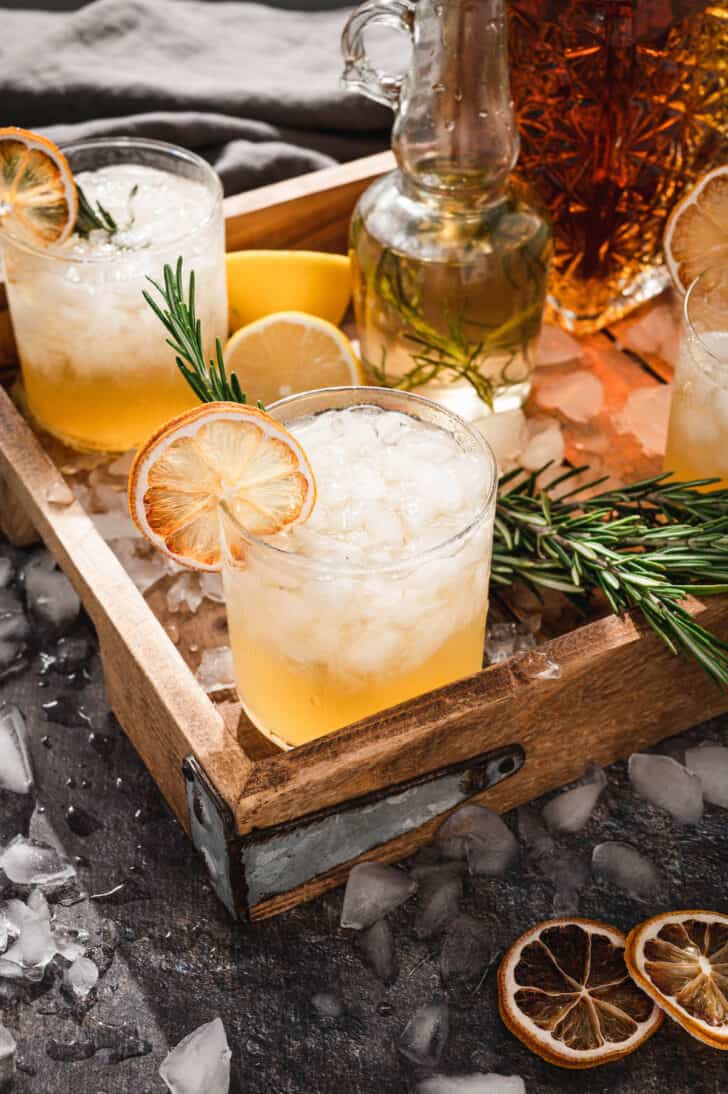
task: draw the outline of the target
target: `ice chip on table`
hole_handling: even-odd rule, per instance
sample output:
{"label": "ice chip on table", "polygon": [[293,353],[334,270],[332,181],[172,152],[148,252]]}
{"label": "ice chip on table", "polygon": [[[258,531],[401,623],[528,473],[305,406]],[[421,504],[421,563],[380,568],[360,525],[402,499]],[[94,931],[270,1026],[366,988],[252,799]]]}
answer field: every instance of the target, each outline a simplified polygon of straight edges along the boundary
{"label": "ice chip on table", "polygon": [[655,806],[668,812],[681,823],[696,824],[702,817],[704,809],[702,784],[697,775],[668,756],[648,753],[635,753],[630,756],[628,763],[629,778],[636,793]]}
{"label": "ice chip on table", "polygon": [[528,442],[527,420],[521,408],[500,413],[487,415],[473,424],[484,437],[492,449],[500,471],[508,469],[520,456]]}
{"label": "ice chip on table", "polygon": [[590,372],[583,370],[576,370],[564,376],[551,377],[540,383],[537,392],[537,401],[544,408],[558,411],[571,420],[578,422],[587,422],[600,412],[603,404],[604,393],[601,381]]}
{"label": "ice chip on table", "polygon": [[418,885],[418,902],[421,907],[415,923],[415,934],[422,939],[430,938],[439,933],[458,915],[463,892],[462,885],[462,868],[459,862],[450,864],[416,867],[411,872]]}
{"label": "ice chip on table", "polygon": [[171,1094],[228,1094],[230,1081],[230,1065],[231,1055],[222,1021],[219,1017],[199,1027],[182,1040],[165,1058],[159,1069],[159,1073]]}
{"label": "ice chip on table", "polygon": [[20,794],[27,794],[34,788],[34,777],[26,725],[24,717],[18,707],[14,706],[0,707],[0,789]]}
{"label": "ice chip on table", "polygon": [[486,922],[467,915],[460,915],[449,925],[443,943],[440,956],[440,973],[443,984],[449,988],[467,988],[475,990],[494,957],[492,930]]}
{"label": "ice chip on table", "polygon": [[591,764],[587,769],[580,785],[557,795],[543,808],[542,815],[549,828],[558,832],[574,833],[580,831],[588,822],[607,783],[606,774],[597,764]]}
{"label": "ice chip on table", "polygon": [[197,611],[203,599],[203,594],[201,590],[198,575],[189,571],[185,571],[177,576],[167,590],[166,599],[168,611],[173,614],[179,612],[184,605],[192,615]]}
{"label": "ice chip on table", "polygon": [[0,1089],[5,1089],[7,1084],[12,1084],[16,1073],[16,1043],[14,1037],[4,1025],[0,1022]]}
{"label": "ice chip on table", "polygon": [[520,837],[533,857],[538,860],[552,854],[556,848],[556,844],[547,829],[541,817],[534,807],[530,805],[518,807],[517,814],[517,824]]}
{"label": "ice chip on table", "polygon": [[20,934],[3,956],[6,960],[22,966],[26,979],[40,979],[46,966],[57,952],[49,921],[41,918],[29,917],[23,924]]}
{"label": "ice chip on table", "polygon": [[63,984],[76,998],[85,998],[96,985],[99,978],[99,968],[91,959],[80,956],[64,971]]}
{"label": "ice chip on table", "polygon": [[579,342],[560,327],[553,324],[543,324],[536,344],[535,353],[535,362],[537,367],[542,366],[546,367],[566,362],[580,358],[582,353],[582,347]]}
{"label": "ice chip on table", "polygon": [[518,854],[518,844],[514,835],[498,814],[484,806],[474,805],[464,805],[455,810],[438,829],[434,841],[445,857],[458,859],[467,858],[470,873],[491,876],[500,876],[513,864]]}
{"label": "ice chip on table", "polygon": [[56,480],[47,487],[45,491],[45,498],[51,504],[60,508],[66,508],[74,502],[75,498],[73,493],[67,484],[61,480]]}
{"label": "ice chip on table", "polygon": [[395,867],[373,862],[366,862],[355,865],[352,869],[347,880],[341,916],[341,927],[362,930],[370,926],[411,897],[417,888],[417,883],[402,870]]}
{"label": "ice chip on table", "polygon": [[217,603],[224,603],[224,595],[221,574],[212,572],[201,572],[198,574],[199,586],[203,597]]}
{"label": "ice chip on table", "polygon": [[376,976],[385,983],[390,983],[395,980],[398,972],[392,931],[385,919],[379,919],[368,928],[359,932],[356,938],[356,945],[367,965]]}
{"label": "ice chip on table", "polygon": [[137,536],[127,536],[116,538],[110,542],[110,547],[140,592],[144,593],[153,585],[168,573],[167,561],[163,555]]}
{"label": "ice chip on table", "polygon": [[653,863],[629,844],[615,841],[598,844],[594,849],[592,856],[592,872],[596,878],[623,890],[635,899],[646,900],[652,897],[659,891],[661,882],[660,875]]}
{"label": "ice chip on table", "polygon": [[496,664],[506,660],[519,653],[525,653],[534,649],[536,642],[533,634],[529,627],[523,623],[507,622],[494,622],[489,627],[486,635],[485,652],[490,664]]}
{"label": "ice chip on table", "polygon": [[119,508],[106,511],[100,512],[89,512],[89,516],[93,523],[99,535],[108,543],[120,539],[138,537],[138,532],[129,514]]}
{"label": "ice chip on table", "polygon": [[704,799],[708,803],[728,808],[728,748],[713,744],[706,744],[695,748],[688,749],[685,754],[685,766],[699,778],[702,787]]}
{"label": "ice chip on table", "polygon": [[416,1094],[526,1094],[526,1087],[523,1079],[517,1076],[505,1076],[493,1073],[487,1074],[476,1073],[468,1076],[450,1076],[438,1075],[428,1078],[419,1084]]}
{"label": "ice chip on table", "polygon": [[234,676],[232,654],[230,647],[222,647],[208,648],[203,651],[202,658],[196,672],[196,677],[201,686],[208,694],[234,687]]}
{"label": "ice chip on table", "polygon": [[563,462],[565,443],[560,424],[554,418],[540,419],[529,419],[528,428],[528,441],[522,452],[518,461],[523,468],[530,471],[538,471],[549,463],[555,475],[556,469]]}
{"label": "ice chip on table", "polygon": [[406,1058],[416,1065],[428,1067],[435,1067],[441,1058],[446,1045],[449,1033],[449,1012],[447,1004],[443,1002],[433,1002],[422,1006],[414,1013],[405,1026],[398,1041],[398,1050]]}
{"label": "ice chip on table", "polygon": [[29,611],[40,623],[58,633],[65,633],[76,620],[80,610],[80,600],[67,578],[55,565],[50,555],[44,551],[33,557],[24,567],[24,576],[26,599]]}
{"label": "ice chip on table", "polygon": [[658,384],[652,387],[639,388],[631,392],[622,408],[614,417],[614,424],[619,432],[631,434],[637,439],[645,453],[649,455],[661,455],[665,452],[672,390],[672,385]]}
{"label": "ice chip on table", "polygon": [[0,853],[0,867],[5,873],[9,880],[16,884],[48,887],[63,884],[76,876],[76,871],[72,864],[54,848],[18,834]]}
{"label": "ice chip on table", "polygon": [[317,1013],[323,1017],[332,1018],[337,1018],[342,1015],[344,1009],[340,999],[332,993],[328,992],[322,992],[314,995],[311,1001],[313,1006]]}

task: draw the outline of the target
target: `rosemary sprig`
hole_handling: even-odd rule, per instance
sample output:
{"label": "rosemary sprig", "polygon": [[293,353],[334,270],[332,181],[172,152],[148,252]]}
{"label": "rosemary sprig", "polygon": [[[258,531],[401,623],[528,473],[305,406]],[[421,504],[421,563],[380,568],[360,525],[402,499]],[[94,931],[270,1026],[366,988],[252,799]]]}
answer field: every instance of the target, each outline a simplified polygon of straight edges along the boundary
{"label": "rosemary sprig", "polygon": [[[75,229],[76,233],[83,238],[87,238],[91,231],[104,230],[111,238],[120,230],[116,220],[106,208],[97,200],[95,208],[89,201],[81,187],[76,183],[78,199],[78,211]],[[138,191],[138,184],[135,184],[129,192],[128,201],[128,220],[122,230],[127,230],[134,224],[136,214],[132,205]]]}
{"label": "rosemary sprig", "polygon": [[165,265],[163,273],[164,282],[163,286],[151,278],[146,278],[160,295],[166,308],[161,307],[147,291],[143,291],[144,298],[171,336],[165,340],[175,353],[177,366],[188,383],[202,402],[228,401],[246,403],[246,395],[241,389],[237,376],[232,372],[228,378],[223,358],[221,340],[216,338],[216,361],[206,361],[203,347],[201,323],[195,312],[195,276],[193,270],[189,277],[187,300],[185,296],[183,278],[183,259],[179,257],[175,272],[169,265]]}
{"label": "rosemary sprig", "polygon": [[503,478],[496,513],[492,581],[508,586],[518,579],[533,587],[555,588],[582,604],[598,590],[616,615],[636,607],[673,653],[680,650],[694,657],[719,685],[728,687],[728,645],[699,625],[681,603],[688,595],[709,596],[728,592],[728,489],[699,494],[697,488],[715,480],[676,484],[663,475],[579,501],[573,492],[556,499],[552,492],[585,469],[578,467],[558,476],[542,490],[537,484],[539,473],[527,474],[517,471]]}

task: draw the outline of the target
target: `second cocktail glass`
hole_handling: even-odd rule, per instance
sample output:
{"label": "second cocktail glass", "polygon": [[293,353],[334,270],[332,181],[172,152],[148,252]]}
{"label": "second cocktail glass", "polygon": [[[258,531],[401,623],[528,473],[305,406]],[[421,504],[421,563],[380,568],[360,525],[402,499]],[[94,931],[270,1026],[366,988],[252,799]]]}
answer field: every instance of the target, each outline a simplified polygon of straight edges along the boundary
{"label": "second cocktail glass", "polygon": [[223,550],[223,578],[238,691],[247,714],[263,733],[285,748],[300,744],[479,670],[482,665],[497,476],[493,455],[481,436],[451,412],[417,396],[375,388],[337,388],[294,396],[268,408],[304,445],[317,479],[318,498],[309,521],[266,541],[252,537],[228,514],[222,517],[224,540],[237,542],[237,551]]}

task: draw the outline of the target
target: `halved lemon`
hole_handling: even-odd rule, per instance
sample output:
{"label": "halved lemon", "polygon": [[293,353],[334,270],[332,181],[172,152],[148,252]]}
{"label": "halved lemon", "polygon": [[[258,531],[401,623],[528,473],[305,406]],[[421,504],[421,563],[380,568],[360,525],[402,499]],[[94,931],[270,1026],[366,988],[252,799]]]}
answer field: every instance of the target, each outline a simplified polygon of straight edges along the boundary
{"label": "halved lemon", "polygon": [[500,1014],[505,1024],[526,1046],[552,1064],[571,1069],[591,1068],[616,1060],[634,1051],[657,1030],[663,1019],[662,1011],[631,981],[624,959],[625,936],[609,925],[581,918],[563,918],[540,923],[520,937],[507,952],[499,968],[498,981]]}
{"label": "halved lemon", "polygon": [[296,438],[265,412],[245,405],[220,402],[194,408],[172,419],[147,441],[134,458],[129,479],[129,510],[140,532],[161,551],[186,566],[201,570],[220,569],[220,533],[218,508],[222,504],[246,530],[258,536],[271,535],[288,525],[305,520],[315,504],[316,486],[310,463]]}
{"label": "halved lemon", "polygon": [[51,141],[30,131],[15,127],[0,128],[0,226],[19,238],[43,246],[60,243],[69,237],[76,224],[78,205],[77,191],[73,177],[65,157]]}
{"label": "halved lemon", "polygon": [[275,313],[243,327],[230,338],[224,349],[224,360],[229,372],[235,372],[249,399],[269,404],[287,395],[328,387],[357,385],[363,383],[361,368],[350,342],[343,333],[328,321],[296,311]]}
{"label": "halved lemon", "polygon": [[633,928],[627,939],[626,962],[633,979],[660,1007],[695,1037],[716,1048],[728,1051],[728,915],[700,910],[665,912]]}
{"label": "halved lemon", "polygon": [[665,260],[674,283],[681,292],[685,292],[695,278],[711,266],[728,266],[728,163],[707,173],[681,200],[673,209],[667,222],[664,237]]}
{"label": "halved lemon", "polygon": [[228,253],[226,259],[230,330],[234,332],[241,327],[276,312],[294,310],[313,315],[338,325],[343,318],[351,297],[351,274],[348,256],[321,252],[282,250],[248,250]]}

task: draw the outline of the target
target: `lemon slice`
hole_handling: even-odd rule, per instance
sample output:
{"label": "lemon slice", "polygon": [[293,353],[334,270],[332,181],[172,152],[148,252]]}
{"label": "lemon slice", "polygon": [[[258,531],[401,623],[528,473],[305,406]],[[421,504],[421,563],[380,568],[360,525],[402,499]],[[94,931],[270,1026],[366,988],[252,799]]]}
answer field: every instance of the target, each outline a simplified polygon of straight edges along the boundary
{"label": "lemon slice", "polygon": [[313,315],[338,325],[343,318],[351,297],[351,277],[349,257],[321,252],[281,250],[249,250],[227,253],[226,260],[230,329],[234,331],[247,324],[276,312],[294,310]]}
{"label": "lemon slice", "polygon": [[724,165],[709,172],[684,196],[671,212],[664,234],[664,251],[666,263],[674,283],[681,292],[685,292],[694,279],[711,266],[728,266],[728,165]]}
{"label": "lemon slice", "polygon": [[224,361],[229,372],[235,372],[242,387],[251,401],[259,401],[268,405],[287,395],[328,387],[359,385],[363,382],[361,369],[351,344],[344,334],[328,321],[299,312],[292,311],[277,313],[243,327],[230,338],[224,349]]}
{"label": "lemon slice", "polygon": [[716,1048],[728,1051],[728,915],[700,910],[662,913],[634,928],[627,938],[626,960],[632,977],[649,996],[676,1021],[695,1037]]}
{"label": "lemon slice", "polygon": [[161,551],[186,566],[202,570],[219,570],[221,562],[220,534],[218,508],[222,504],[247,531],[258,536],[271,535],[288,525],[307,519],[315,503],[316,485],[308,458],[295,437],[263,411],[236,403],[211,403],[186,412],[171,420],[146,442],[135,457],[129,476],[129,511],[142,534]]}
{"label": "lemon slice", "polygon": [[58,148],[50,140],[29,131],[15,127],[0,128],[0,228],[19,238],[41,246],[62,243],[73,231],[77,220],[78,201],[75,183],[67,161]]}
{"label": "lemon slice", "polygon": [[505,1025],[530,1049],[552,1064],[571,1069],[589,1068],[612,1062],[634,1051],[658,1029],[663,1019],[662,1011],[630,979],[624,958],[625,936],[613,927],[586,919],[553,919],[537,925],[516,941],[503,958],[498,975],[499,1008]]}

